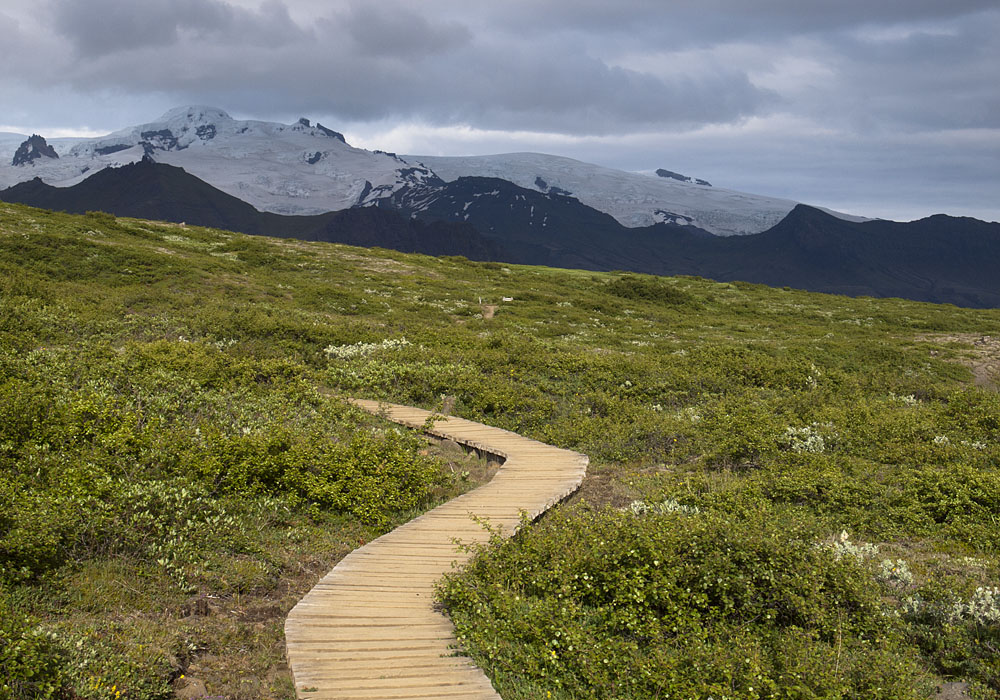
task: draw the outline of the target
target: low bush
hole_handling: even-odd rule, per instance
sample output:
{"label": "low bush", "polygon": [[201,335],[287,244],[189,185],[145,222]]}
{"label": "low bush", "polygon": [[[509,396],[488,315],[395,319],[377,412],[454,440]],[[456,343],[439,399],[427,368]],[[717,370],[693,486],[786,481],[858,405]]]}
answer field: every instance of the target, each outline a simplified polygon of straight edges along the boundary
{"label": "low bush", "polygon": [[815,546],[819,535],[812,527],[773,511],[736,519],[678,509],[596,511],[581,507],[552,516],[509,541],[483,548],[465,572],[448,576],[440,588],[441,599],[477,661],[501,678],[501,686],[523,686],[516,697],[538,696],[555,687],[576,698],[641,697],[828,697],[919,698],[926,691],[915,650],[903,643],[902,625],[882,604],[869,572],[852,558],[837,558],[831,550]]}
{"label": "low bush", "polygon": [[631,275],[624,275],[609,282],[607,286],[607,292],[624,299],[648,301],[667,306],[682,306],[691,304],[694,300],[691,295],[667,283],[661,279],[650,277],[642,277]]}
{"label": "low bush", "polygon": [[12,608],[8,602],[4,590],[0,586],[0,700],[47,699],[71,698],[65,664],[69,654],[55,640],[53,636],[40,629],[36,621]]}

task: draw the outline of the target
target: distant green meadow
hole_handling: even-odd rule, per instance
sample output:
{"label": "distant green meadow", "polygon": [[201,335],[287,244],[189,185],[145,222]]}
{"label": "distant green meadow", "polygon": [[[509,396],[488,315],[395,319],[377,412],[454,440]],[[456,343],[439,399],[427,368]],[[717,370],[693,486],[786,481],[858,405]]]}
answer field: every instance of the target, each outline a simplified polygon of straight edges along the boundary
{"label": "distant green meadow", "polygon": [[251,236],[93,214],[77,217],[0,203],[0,698],[168,698],[184,688],[235,698],[292,698],[295,694],[283,659],[282,618],[303,592],[352,548],[477,482],[486,468],[349,407],[344,397],[384,399],[457,414],[590,455],[592,467],[580,493],[507,541],[495,537],[464,571],[445,578],[439,593],[465,648],[507,698],[927,698],[943,685],[981,699],[1000,698],[1000,399],[996,391],[1000,313],[887,299],[849,298],[693,278],[555,270]]}

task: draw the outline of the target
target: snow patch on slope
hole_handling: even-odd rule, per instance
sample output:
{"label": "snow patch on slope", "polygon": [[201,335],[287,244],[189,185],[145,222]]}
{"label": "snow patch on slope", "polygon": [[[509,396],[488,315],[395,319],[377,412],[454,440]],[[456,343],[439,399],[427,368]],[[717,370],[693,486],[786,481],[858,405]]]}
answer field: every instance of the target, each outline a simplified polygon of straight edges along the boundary
{"label": "snow patch on slope", "polygon": [[796,206],[797,202],[678,181],[673,179],[617,170],[562,157],[536,153],[514,153],[500,155],[461,157],[405,156],[407,160],[421,162],[448,182],[463,176],[497,177],[508,180],[520,186],[544,192],[557,188],[569,193],[583,203],[609,214],[628,227],[647,226],[662,222],[689,224],[719,235],[737,235],[761,232],[776,224]]}

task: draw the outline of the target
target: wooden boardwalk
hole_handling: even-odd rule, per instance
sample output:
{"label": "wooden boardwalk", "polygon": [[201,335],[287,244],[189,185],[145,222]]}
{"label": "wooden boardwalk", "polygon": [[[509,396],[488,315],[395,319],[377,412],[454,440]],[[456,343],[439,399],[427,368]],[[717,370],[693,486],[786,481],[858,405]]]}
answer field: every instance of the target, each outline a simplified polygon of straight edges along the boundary
{"label": "wooden boardwalk", "polygon": [[[548,445],[499,429],[455,417],[435,421],[430,433],[505,459],[503,465],[491,482],[439,506],[345,556],[290,612],[285,625],[287,655],[299,698],[313,700],[466,698],[472,700],[499,699],[488,678],[465,657],[455,655],[457,643],[451,622],[433,607],[433,585],[441,576],[469,558],[455,548],[453,537],[466,542],[483,542],[490,536],[469,514],[481,516],[511,535],[520,523],[521,510],[534,518],[579,488],[588,463],[587,456]],[[355,405],[410,427],[421,428],[431,412],[410,407],[356,400]]]}

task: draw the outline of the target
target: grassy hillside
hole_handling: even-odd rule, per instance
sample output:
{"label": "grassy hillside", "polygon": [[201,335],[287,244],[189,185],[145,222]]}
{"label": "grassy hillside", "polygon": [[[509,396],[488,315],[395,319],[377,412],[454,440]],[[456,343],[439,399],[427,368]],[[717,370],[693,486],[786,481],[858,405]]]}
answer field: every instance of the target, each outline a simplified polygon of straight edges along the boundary
{"label": "grassy hillside", "polygon": [[0,697],[164,698],[201,689],[232,698],[293,697],[281,656],[281,618],[301,593],[351,547],[479,478],[486,466],[430,451],[421,440],[358,414],[337,397],[354,395],[436,407],[446,398],[456,413],[590,454],[593,468],[579,496],[510,542],[486,548],[468,572],[444,583],[441,593],[470,651],[509,697],[926,697],[940,682],[969,682],[979,698],[999,697],[1000,401],[993,388],[1000,313],[892,300],[854,299],[698,279],[573,272],[262,238],[92,214],[74,217],[0,203],[0,679]]}

